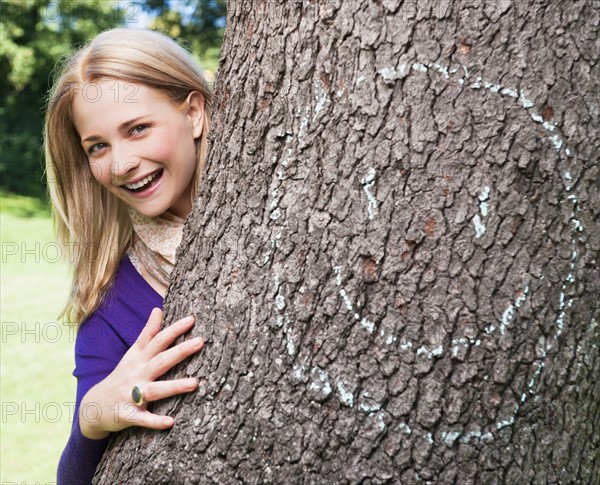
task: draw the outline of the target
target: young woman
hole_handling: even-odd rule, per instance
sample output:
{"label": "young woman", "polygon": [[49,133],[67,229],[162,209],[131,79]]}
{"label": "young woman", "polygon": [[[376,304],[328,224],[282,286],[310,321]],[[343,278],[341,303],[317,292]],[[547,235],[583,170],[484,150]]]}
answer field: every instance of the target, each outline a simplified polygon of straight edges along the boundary
{"label": "young woman", "polygon": [[185,218],[189,215],[199,185],[207,150],[207,137],[211,103],[211,92],[200,68],[183,48],[166,36],[147,30],[116,29],[104,32],[62,64],[49,98],[45,126],[46,168],[57,236],[69,253],[73,277],[70,297],[60,316],[78,324],[74,374],[78,383],[72,431],[58,465],[57,484],[90,483],[112,433],[133,425],[162,430],[174,426],[174,419],[147,411],[147,403],[197,389],[196,378],[161,381],[156,380],[177,363],[203,348],[201,338],[191,339],[169,348],[176,338],[190,330],[195,320],[191,315],[161,331],[163,301]]}

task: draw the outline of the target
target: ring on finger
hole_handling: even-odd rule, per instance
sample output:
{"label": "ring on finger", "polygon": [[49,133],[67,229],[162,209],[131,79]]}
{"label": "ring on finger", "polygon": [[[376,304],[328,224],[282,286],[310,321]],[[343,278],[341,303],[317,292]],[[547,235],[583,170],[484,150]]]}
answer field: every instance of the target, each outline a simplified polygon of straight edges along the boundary
{"label": "ring on finger", "polygon": [[141,388],[141,386],[135,385],[134,385],[132,389],[131,395],[133,401],[136,405],[141,406],[143,405],[145,401],[144,398],[144,394]]}

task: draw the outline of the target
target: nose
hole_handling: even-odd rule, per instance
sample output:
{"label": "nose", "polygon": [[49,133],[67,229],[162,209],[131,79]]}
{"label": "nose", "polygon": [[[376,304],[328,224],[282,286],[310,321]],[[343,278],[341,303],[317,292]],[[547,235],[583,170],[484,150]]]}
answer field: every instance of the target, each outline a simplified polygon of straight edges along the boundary
{"label": "nose", "polygon": [[125,175],[133,171],[139,165],[133,162],[126,162],[124,163],[116,161],[111,164],[111,172],[114,178],[121,178]]}
{"label": "nose", "polygon": [[113,156],[110,167],[111,174],[114,182],[118,183],[127,178],[128,174],[135,172],[140,163],[139,159],[125,149],[114,147],[112,151]]}

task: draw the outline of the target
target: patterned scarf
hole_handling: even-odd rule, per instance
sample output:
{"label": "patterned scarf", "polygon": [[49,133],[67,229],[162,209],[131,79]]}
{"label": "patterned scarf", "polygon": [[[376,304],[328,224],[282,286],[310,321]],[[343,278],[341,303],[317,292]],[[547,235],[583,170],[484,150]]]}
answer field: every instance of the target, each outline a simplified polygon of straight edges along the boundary
{"label": "patterned scarf", "polygon": [[164,286],[165,291],[169,283],[169,277],[176,261],[175,255],[177,248],[181,242],[184,220],[168,212],[156,217],[149,217],[129,206],[128,210],[132,221],[134,232],[134,241],[128,252],[132,263],[141,274],[141,266]]}

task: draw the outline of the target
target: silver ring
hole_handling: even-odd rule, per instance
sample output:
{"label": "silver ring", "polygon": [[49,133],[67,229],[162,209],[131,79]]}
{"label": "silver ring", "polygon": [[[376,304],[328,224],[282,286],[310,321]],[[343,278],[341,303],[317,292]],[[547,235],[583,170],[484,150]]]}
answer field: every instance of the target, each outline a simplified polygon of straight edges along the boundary
{"label": "silver ring", "polygon": [[144,404],[144,394],[140,387],[136,385],[137,386],[133,386],[132,393],[131,392],[132,399],[136,405],[141,406]]}

